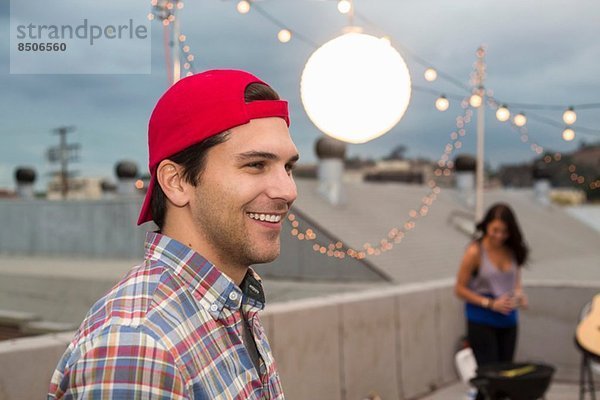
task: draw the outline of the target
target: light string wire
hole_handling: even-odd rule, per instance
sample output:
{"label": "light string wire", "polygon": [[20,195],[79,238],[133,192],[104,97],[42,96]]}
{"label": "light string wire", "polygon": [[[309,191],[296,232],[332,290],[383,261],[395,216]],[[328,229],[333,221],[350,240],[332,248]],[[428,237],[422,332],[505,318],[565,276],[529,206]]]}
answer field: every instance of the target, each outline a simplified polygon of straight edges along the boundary
{"label": "light string wire", "polygon": [[[429,209],[441,191],[434,179],[428,181],[429,194],[423,197],[419,210],[413,209],[408,213],[409,217],[400,228],[396,227],[390,229],[386,238],[382,238],[376,246],[366,242],[361,249],[356,249],[346,246],[341,242],[332,243],[318,243],[316,234],[313,229],[309,228],[300,233],[299,223],[294,214],[289,214],[288,219],[292,226],[291,235],[300,240],[316,241],[312,248],[317,253],[342,259],[348,256],[358,259],[363,259],[368,256],[378,256],[390,250],[404,238],[405,234],[416,226],[416,220],[427,215]],[[455,100],[460,100],[464,113],[456,118],[457,129],[451,133],[451,141],[444,147],[444,152],[437,163],[439,168],[435,168],[434,175],[438,177],[445,176],[450,176],[453,163],[449,158],[452,152],[462,147],[461,137],[465,136],[466,132],[464,128],[471,120],[473,111],[469,106],[467,98],[457,94],[444,95]],[[441,70],[403,46],[399,46],[403,52],[416,62],[426,67],[435,68],[438,76],[470,94],[473,89],[459,80]],[[319,47],[316,43],[295,30],[291,30],[282,22],[256,3],[251,2],[253,8],[262,16],[280,29],[286,29],[291,32],[302,42],[315,49]],[[565,109],[565,106],[510,102],[509,104],[525,109]],[[600,103],[588,103],[570,106],[579,109],[587,109],[600,108]],[[356,17],[372,28],[381,30],[362,14],[354,11]],[[187,75],[193,74],[193,55],[189,54],[184,68],[188,70]],[[438,95],[438,91],[413,84],[413,90]],[[534,115],[534,119],[553,126],[563,126],[550,119]],[[569,167],[575,182],[581,181],[581,177],[575,174],[576,166],[572,164]],[[178,42],[185,54],[189,52],[189,45],[184,45],[185,35],[179,35],[184,38]],[[544,149],[536,143],[531,143],[531,149],[539,155]],[[591,133],[599,132],[590,128],[580,127],[573,128]],[[489,105],[498,107],[496,99],[488,97]],[[530,141],[525,127],[525,132],[522,136],[523,143]],[[558,152],[553,159],[561,160]],[[512,127],[521,129],[511,122]],[[172,22],[174,18],[167,20]]]}

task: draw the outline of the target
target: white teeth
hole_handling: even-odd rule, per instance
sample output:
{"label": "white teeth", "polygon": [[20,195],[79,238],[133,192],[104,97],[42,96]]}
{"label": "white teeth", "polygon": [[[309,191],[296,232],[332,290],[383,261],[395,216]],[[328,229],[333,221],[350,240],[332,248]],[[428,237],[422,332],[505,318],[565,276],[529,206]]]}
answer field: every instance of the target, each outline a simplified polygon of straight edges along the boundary
{"label": "white teeth", "polygon": [[253,219],[257,220],[270,222],[272,223],[276,223],[280,221],[282,217],[280,215],[262,214],[248,213],[248,216]]}

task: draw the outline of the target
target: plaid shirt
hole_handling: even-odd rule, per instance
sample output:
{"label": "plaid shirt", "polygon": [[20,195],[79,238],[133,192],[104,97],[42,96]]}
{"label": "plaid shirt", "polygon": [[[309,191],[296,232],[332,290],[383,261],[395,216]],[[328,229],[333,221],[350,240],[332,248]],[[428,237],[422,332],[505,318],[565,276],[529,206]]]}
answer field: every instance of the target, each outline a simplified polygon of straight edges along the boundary
{"label": "plaid shirt", "polygon": [[[264,309],[264,295],[257,275],[250,270],[240,287],[201,256],[186,246],[162,234],[147,233],[145,263],[134,268],[106,295],[92,307],[60,361],[52,377],[47,399],[284,399],[282,389],[269,344],[258,316],[258,311]],[[244,318],[248,323],[260,355],[260,369],[256,370],[243,341]]]}

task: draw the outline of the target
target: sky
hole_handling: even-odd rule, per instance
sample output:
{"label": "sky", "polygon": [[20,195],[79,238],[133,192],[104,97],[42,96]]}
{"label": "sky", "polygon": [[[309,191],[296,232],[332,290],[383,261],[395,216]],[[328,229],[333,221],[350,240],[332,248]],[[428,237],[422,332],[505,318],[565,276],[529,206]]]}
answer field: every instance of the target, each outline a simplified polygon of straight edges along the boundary
{"label": "sky", "polygon": [[[467,84],[473,67],[477,47],[483,44],[487,47],[487,85],[502,102],[568,105],[600,103],[600,3],[592,0],[558,1],[508,0],[501,2],[482,0],[425,0],[419,1],[355,0],[356,11],[368,20],[355,20],[368,34],[388,36],[407,62],[413,85],[425,87],[436,93],[465,95],[465,91],[441,79],[429,84],[423,77],[424,68],[411,54],[426,60],[441,71]],[[38,172],[37,190],[43,190],[50,172],[58,168],[45,160],[46,149],[59,143],[52,130],[64,125],[77,127],[68,140],[81,144],[80,161],[72,166],[83,176],[108,178],[114,181],[114,165],[121,160],[133,160],[145,173],[147,162],[147,121],[157,99],[168,87],[162,37],[162,27],[158,21],[151,22],[151,74],[61,75],[10,75],[9,3],[2,0],[0,9],[0,188],[14,188],[14,169],[19,166],[33,166]],[[322,135],[305,114],[300,98],[300,77],[305,64],[315,48],[294,37],[286,44],[279,43],[276,37],[279,28],[254,10],[243,16],[235,10],[236,1],[218,0],[187,1],[181,13],[181,28],[195,57],[194,66],[197,71],[216,68],[244,69],[256,74],[272,85],[290,104],[292,136],[300,151],[301,162],[315,162],[314,142]],[[442,113],[434,109],[435,94],[414,90],[407,111],[398,124],[386,135],[362,145],[349,145],[348,155],[375,158],[387,155],[393,147],[404,145],[408,156],[438,159],[455,127],[455,119],[462,111],[457,101],[452,101],[449,110]],[[262,0],[258,5],[285,25],[320,45],[340,35],[349,19],[339,13],[334,0]],[[493,166],[531,160],[535,155],[510,127],[497,121],[491,111],[486,112],[486,161]],[[565,152],[575,150],[583,139],[587,142],[600,141],[600,133],[577,132],[576,140],[567,144],[561,138],[561,128],[535,122],[529,119],[529,136],[546,149]],[[599,109],[579,110],[576,125],[600,130]],[[475,126],[468,125],[462,153],[475,153]],[[62,12],[76,14],[82,11],[67,7],[69,0],[56,0],[51,3]],[[561,110],[535,112],[557,122],[561,122]],[[122,13],[117,5],[103,11],[108,16]]]}

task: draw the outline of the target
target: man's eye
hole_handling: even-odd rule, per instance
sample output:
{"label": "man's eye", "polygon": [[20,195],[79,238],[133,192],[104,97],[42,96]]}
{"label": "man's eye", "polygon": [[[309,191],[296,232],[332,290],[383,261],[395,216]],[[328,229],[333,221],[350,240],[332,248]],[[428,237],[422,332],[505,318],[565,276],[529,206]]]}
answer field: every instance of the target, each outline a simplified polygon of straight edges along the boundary
{"label": "man's eye", "polygon": [[264,163],[262,162],[254,162],[246,165],[246,167],[258,169],[263,169],[264,167]]}

